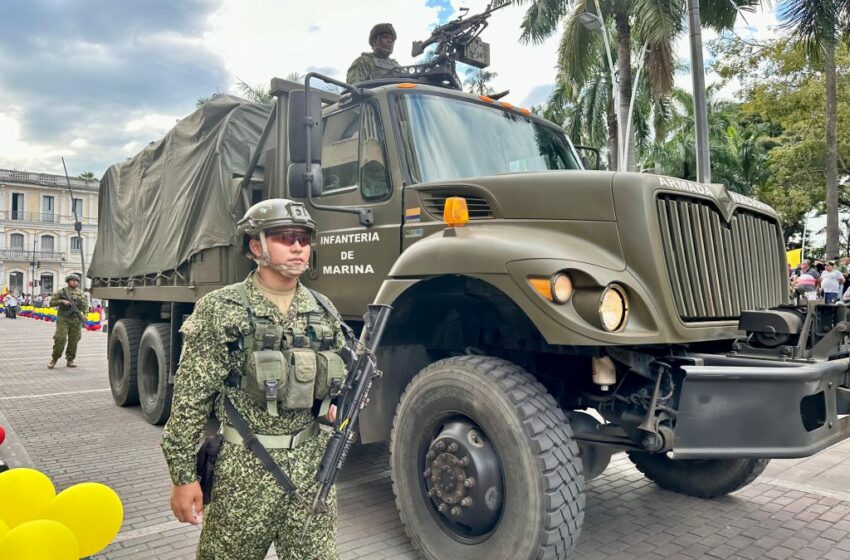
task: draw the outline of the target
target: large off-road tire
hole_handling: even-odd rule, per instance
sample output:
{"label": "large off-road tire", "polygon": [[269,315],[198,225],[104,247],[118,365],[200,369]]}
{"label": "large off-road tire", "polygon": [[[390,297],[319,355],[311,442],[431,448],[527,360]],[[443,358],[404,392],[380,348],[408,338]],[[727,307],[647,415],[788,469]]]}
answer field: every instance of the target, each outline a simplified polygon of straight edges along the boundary
{"label": "large off-road tire", "polygon": [[565,559],[578,539],[584,516],[585,499],[581,460],[567,418],[551,395],[526,370],[505,360],[484,356],[463,356],[439,361],[421,370],[408,385],[397,407],[391,438],[391,461],[393,488],[402,523],[415,548],[428,560],[510,560]]}
{"label": "large off-road tire", "polygon": [[632,462],[644,476],[662,488],[679,493],[702,498],[713,498],[725,495],[743,488],[755,480],[766,469],[769,459],[720,459],[698,460],[674,460],[663,454],[652,454],[640,452],[629,452],[629,457]]}
{"label": "large off-road tire", "polygon": [[170,416],[173,387],[169,382],[170,369],[171,335],[169,323],[155,323],[147,326],[141,338],[139,348],[137,369],[138,373],[138,390],[140,403],[143,415],[146,421],[154,425],[162,425]]}
{"label": "large off-road tire", "polygon": [[137,384],[137,358],[140,340],[146,323],[142,320],[136,319],[120,319],[115,325],[114,329],[109,333],[107,349],[109,381],[113,398],[116,404],[123,407],[135,405],[139,403]]}

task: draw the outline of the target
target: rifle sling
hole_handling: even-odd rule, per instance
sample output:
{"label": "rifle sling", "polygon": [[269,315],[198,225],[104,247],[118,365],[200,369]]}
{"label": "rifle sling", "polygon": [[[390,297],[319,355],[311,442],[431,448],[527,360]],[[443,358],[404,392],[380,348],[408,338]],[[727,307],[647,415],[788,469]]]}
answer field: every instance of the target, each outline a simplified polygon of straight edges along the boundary
{"label": "rifle sling", "polygon": [[296,494],[298,489],[291,479],[280,467],[262,444],[253,433],[242,416],[230,401],[229,397],[225,393],[224,398],[224,408],[227,418],[230,423],[237,431],[243,440],[243,444],[258,458],[263,466],[274,478],[278,483],[287,493]]}

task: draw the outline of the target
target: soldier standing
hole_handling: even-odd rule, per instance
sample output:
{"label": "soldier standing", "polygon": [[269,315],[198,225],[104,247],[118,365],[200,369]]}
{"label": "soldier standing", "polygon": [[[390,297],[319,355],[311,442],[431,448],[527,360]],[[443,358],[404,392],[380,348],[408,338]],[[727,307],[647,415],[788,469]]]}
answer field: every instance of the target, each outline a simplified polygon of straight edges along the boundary
{"label": "soldier standing", "polygon": [[373,27],[369,35],[369,43],[372,48],[372,52],[365,52],[352,63],[348,71],[346,81],[350,84],[387,77],[392,74],[393,70],[400,67],[396,60],[389,58],[393,51],[397,35],[392,25],[388,23],[380,23]]}
{"label": "soldier standing", "polygon": [[[346,368],[336,353],[345,343],[336,309],[322,296],[301,285],[298,277],[307,269],[316,227],[303,204],[283,199],[271,199],[252,206],[237,225],[244,253],[259,266],[246,280],[203,296],[181,329],[184,344],[174,387],[172,413],[162,435],[162,446],[173,483],[170,507],[179,521],[198,524],[204,514],[197,559],[263,559],[273,541],[279,558],[336,559],[336,502],[333,496],[328,500],[329,512],[317,518],[301,543],[300,534],[308,509],[276,482],[268,468],[244,444],[233,419],[235,411],[304,496],[318,489],[315,474],[329,437],[317,424],[317,417],[327,409],[327,385],[332,367],[344,377]],[[196,448],[212,405],[222,423],[222,445],[215,468],[210,502],[204,510],[202,490],[196,472]],[[327,418],[333,421],[333,406]]]}
{"label": "soldier standing", "polygon": [[54,343],[51,360],[48,365],[48,369],[53,369],[64,350],[68,368],[76,367],[74,362],[86,312],[88,311],[88,303],[84,293],[79,289],[80,277],[75,274],[69,274],[65,279],[67,285],[51,296],[51,307],[57,307],[56,330],[54,336]]}

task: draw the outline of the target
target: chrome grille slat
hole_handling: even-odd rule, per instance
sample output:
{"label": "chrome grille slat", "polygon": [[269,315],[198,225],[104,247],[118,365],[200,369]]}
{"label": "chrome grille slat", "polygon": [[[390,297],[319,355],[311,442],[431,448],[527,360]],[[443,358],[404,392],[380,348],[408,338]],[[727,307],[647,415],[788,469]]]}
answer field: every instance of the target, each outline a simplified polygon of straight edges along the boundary
{"label": "chrome grille slat", "polygon": [[728,223],[712,203],[698,199],[666,194],[658,197],[656,205],[665,260],[675,303],[680,317],[685,321],[706,321],[738,318],[742,310],[773,307],[785,301],[785,292],[783,283],[782,234],[778,224],[770,218],[748,209],[737,209]]}

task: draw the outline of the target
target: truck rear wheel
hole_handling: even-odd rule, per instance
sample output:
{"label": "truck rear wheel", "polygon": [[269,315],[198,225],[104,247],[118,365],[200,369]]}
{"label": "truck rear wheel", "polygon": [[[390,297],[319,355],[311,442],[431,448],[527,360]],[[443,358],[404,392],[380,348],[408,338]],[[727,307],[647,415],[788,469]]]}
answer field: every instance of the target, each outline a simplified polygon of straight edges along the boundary
{"label": "truck rear wheel", "polygon": [[116,404],[123,407],[135,405],[139,403],[137,384],[137,359],[140,339],[146,323],[142,320],[136,319],[120,319],[109,334],[107,351],[108,361],[108,370],[111,393]]}
{"label": "truck rear wheel", "polygon": [[766,469],[769,459],[720,459],[698,460],[674,460],[663,454],[652,454],[641,452],[629,452],[629,458],[644,476],[662,488],[675,492],[701,498],[713,498],[725,495],[743,488],[755,480]]}
{"label": "truck rear wheel", "polygon": [[154,425],[164,424],[170,414],[173,386],[169,383],[171,339],[170,324],[166,323],[155,323],[147,326],[141,338],[138,356],[138,388],[139,398],[143,415],[146,421]]}
{"label": "truck rear wheel", "polygon": [[578,539],[584,516],[584,483],[578,447],[573,440],[568,419],[548,391],[521,367],[501,359],[485,356],[465,356],[441,360],[423,369],[408,385],[397,407],[391,438],[391,462],[394,493],[401,520],[413,546],[429,560],[497,558],[520,560],[565,558]]}

